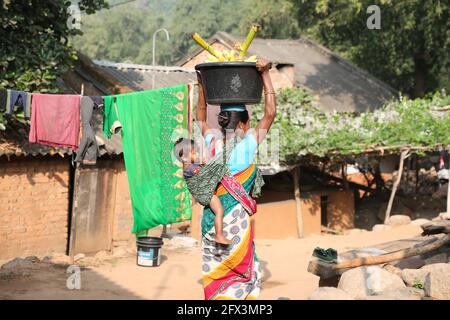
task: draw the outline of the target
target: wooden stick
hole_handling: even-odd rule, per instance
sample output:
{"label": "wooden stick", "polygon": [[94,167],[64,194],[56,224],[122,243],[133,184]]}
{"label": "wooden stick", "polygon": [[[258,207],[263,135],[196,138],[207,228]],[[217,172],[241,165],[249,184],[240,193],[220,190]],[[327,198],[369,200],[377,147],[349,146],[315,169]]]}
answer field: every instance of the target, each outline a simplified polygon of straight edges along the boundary
{"label": "wooden stick", "polygon": [[409,152],[409,149],[407,149],[402,151],[400,158],[400,160],[398,174],[396,181],[394,182],[390,197],[387,208],[386,210],[384,223],[386,224],[387,223],[390,216],[391,211],[396,191],[401,180],[405,158],[406,158]]}
{"label": "wooden stick", "polygon": [[435,238],[435,240],[429,244],[419,247],[414,247],[401,250],[387,254],[378,256],[373,256],[358,258],[351,260],[338,263],[333,266],[333,269],[340,269],[353,268],[358,267],[364,265],[369,265],[382,264],[394,261],[403,259],[414,256],[423,254],[437,249],[442,246],[446,244],[450,241],[450,236],[448,234],[440,238]]}
{"label": "wooden stick", "polygon": [[416,154],[414,158],[415,160],[414,165],[415,163],[415,191],[414,191],[417,195],[419,188],[419,162],[417,154]]}
{"label": "wooden stick", "polygon": [[446,111],[450,110],[450,105],[440,108],[434,108],[431,110],[436,111]]}
{"label": "wooden stick", "polygon": [[347,164],[343,162],[341,165],[341,172],[344,188],[346,190],[350,189],[349,188],[349,185],[347,179]]}
{"label": "wooden stick", "polygon": [[447,214],[449,214],[450,212],[450,165],[449,163],[448,176],[448,183],[447,200]]}
{"label": "wooden stick", "polygon": [[301,206],[300,189],[299,182],[300,172],[300,168],[298,165],[294,170],[294,192],[296,207],[297,226],[298,232],[298,237],[303,239],[304,235],[304,229],[302,211]]}
{"label": "wooden stick", "polygon": [[408,194],[409,188],[409,174],[412,160],[411,159],[413,158],[409,157],[408,159],[407,168],[406,166],[406,171],[405,188],[405,193]]}

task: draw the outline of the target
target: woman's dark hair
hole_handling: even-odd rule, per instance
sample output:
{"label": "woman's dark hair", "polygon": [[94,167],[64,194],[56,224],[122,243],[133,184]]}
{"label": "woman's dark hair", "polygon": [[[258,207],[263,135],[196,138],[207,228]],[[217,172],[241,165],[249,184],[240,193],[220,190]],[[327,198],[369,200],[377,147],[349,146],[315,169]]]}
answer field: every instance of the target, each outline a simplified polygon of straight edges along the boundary
{"label": "woman's dark hair", "polygon": [[236,129],[239,122],[246,123],[249,121],[249,115],[247,110],[243,111],[221,111],[218,116],[218,122],[219,124],[222,128],[223,133],[225,134],[226,130],[229,129],[235,130]]}

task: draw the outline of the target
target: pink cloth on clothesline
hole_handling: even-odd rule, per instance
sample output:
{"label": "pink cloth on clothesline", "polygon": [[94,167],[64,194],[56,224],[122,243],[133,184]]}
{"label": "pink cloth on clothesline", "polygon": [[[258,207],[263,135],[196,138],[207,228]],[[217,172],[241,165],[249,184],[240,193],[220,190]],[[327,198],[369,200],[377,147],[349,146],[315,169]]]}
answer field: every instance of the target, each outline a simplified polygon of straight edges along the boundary
{"label": "pink cloth on clothesline", "polygon": [[40,94],[32,94],[32,101],[31,124],[29,136],[29,141],[33,143],[39,143],[53,146],[64,147],[68,147],[74,150],[78,148],[80,124],[80,95],[74,95]]}

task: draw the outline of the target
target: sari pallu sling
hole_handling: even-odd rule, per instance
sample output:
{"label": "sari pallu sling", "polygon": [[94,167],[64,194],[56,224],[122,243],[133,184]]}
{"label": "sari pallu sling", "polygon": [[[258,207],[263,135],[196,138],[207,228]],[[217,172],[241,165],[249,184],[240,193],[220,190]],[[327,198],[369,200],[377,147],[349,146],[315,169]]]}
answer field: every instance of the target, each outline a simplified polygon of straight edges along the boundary
{"label": "sari pallu sling", "polygon": [[[201,168],[200,172],[186,180],[187,185],[189,190],[196,200],[198,202],[205,207],[209,206],[212,197],[219,185],[223,185],[232,196],[240,203],[251,216],[256,212],[256,203],[252,197],[247,192],[236,178],[231,174],[227,164],[230,158],[232,150],[233,150],[237,143],[237,139],[233,139],[224,146],[224,150],[217,153],[208,162],[208,163]],[[258,181],[258,182],[262,181],[262,177],[256,181]],[[260,183],[258,183],[258,190],[260,190]],[[212,148],[214,148],[214,143],[212,143]],[[259,170],[256,174],[260,175]]]}

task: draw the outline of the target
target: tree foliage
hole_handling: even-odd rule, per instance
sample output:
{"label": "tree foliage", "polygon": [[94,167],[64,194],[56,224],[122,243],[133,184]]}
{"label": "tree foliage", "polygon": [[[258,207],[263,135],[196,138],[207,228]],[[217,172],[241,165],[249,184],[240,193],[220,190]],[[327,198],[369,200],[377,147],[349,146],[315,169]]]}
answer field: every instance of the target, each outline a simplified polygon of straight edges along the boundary
{"label": "tree foliage", "polygon": [[151,64],[152,58],[152,34],[159,28],[166,28],[170,34],[169,42],[162,33],[157,35],[156,46],[156,63],[162,65],[175,63],[189,53],[199,48],[197,44],[191,39],[191,34],[197,32],[206,39],[219,31],[223,31],[237,35],[245,36],[253,22],[258,22],[264,27],[258,36],[270,38],[286,38],[298,36],[298,29],[296,20],[292,13],[289,0],[212,0],[205,1],[199,0],[184,1],[176,0],[164,1],[162,6],[161,1],[152,0],[142,1],[142,0],[102,11],[90,17],[83,17],[82,26],[84,34],[73,38],[73,42],[75,47],[92,58],[122,62],[126,61],[141,64]]}
{"label": "tree foliage", "polygon": [[[397,0],[291,0],[295,8],[299,25],[304,33],[315,38],[326,46],[338,51],[346,56],[356,64],[400,90],[415,96],[422,96],[426,92],[431,92],[443,88],[449,88],[450,52],[450,8],[448,1],[434,0],[421,0],[417,1]],[[381,29],[369,29],[365,23],[372,13],[367,13],[367,8],[372,5],[378,5],[381,13]]]}
{"label": "tree foliage", "polygon": [[[300,156],[311,155],[322,157],[327,156],[331,157],[358,154],[376,147],[398,147],[403,146],[431,148],[439,145],[450,146],[450,118],[446,112],[437,111],[433,110],[450,104],[450,97],[437,93],[422,99],[416,99],[412,100],[403,98],[399,101],[394,101],[375,111],[360,114],[339,112],[325,113],[313,107],[311,97],[304,89],[299,88],[283,89],[277,96],[278,112],[268,138],[269,145],[276,135],[279,139],[280,160],[284,163],[295,163]],[[253,106],[254,126],[263,114],[263,103]],[[267,163],[267,159],[261,158],[261,163]]]}
{"label": "tree foliage", "polygon": [[[29,0],[2,1],[0,16],[1,25],[0,34],[1,43],[0,50],[0,87],[32,91],[51,91],[56,89],[56,77],[69,68],[76,58],[76,53],[69,44],[68,37],[80,33],[78,29],[68,29],[67,22],[69,15],[68,8],[72,2],[63,0],[45,1]],[[105,0],[81,0],[79,4],[80,10],[90,15],[106,5]]]}

